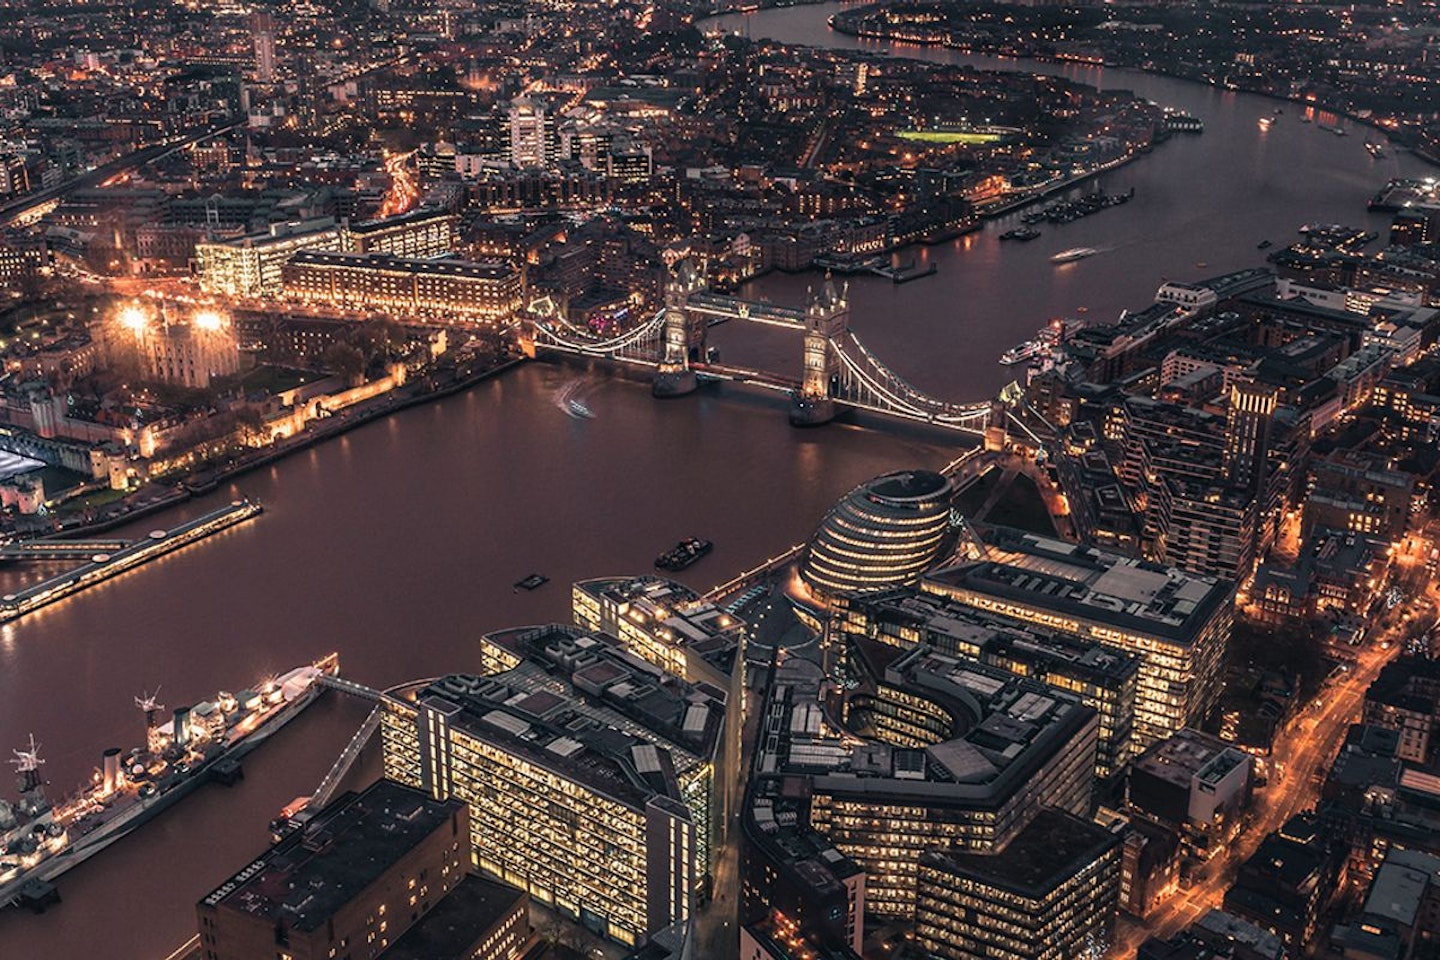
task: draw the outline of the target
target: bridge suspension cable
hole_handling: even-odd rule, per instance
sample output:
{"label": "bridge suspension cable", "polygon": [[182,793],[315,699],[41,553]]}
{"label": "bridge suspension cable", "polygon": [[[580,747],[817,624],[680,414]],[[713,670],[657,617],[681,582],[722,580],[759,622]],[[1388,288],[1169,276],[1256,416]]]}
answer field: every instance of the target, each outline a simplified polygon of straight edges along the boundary
{"label": "bridge suspension cable", "polygon": [[657,341],[664,323],[663,309],[648,321],[617,337],[605,340],[588,339],[577,329],[564,321],[560,322],[570,335],[564,334],[554,326],[539,318],[534,321],[537,330],[542,331],[551,342],[564,348],[585,354],[603,355],[617,353],[639,344]]}
{"label": "bridge suspension cable", "polygon": [[[846,331],[843,343],[834,346],[844,368],[875,396],[874,408],[882,412],[898,412],[917,419],[978,431],[983,431],[990,413],[990,404],[957,405],[935,399],[914,387],[880,361],[852,331]],[[845,347],[853,347],[864,362],[850,355]],[[855,398],[841,398],[846,402],[866,406]]]}

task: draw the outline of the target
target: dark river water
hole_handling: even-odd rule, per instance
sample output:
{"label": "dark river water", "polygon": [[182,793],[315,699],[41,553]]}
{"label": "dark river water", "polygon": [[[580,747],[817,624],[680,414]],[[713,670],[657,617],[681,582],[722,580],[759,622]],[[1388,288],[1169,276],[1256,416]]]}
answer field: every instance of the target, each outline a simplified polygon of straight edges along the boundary
{"label": "dark river water", "polygon": [[[391,417],[245,478],[229,489],[138,524],[133,534],[176,523],[242,493],[266,504],[264,516],[0,630],[0,753],[36,734],[54,790],[62,791],[89,775],[104,747],[140,743],[143,721],[131,698],[157,687],[168,705],[195,702],[338,649],[345,675],[376,687],[475,666],[474,639],[486,630],[568,616],[571,580],[648,570],[655,555],[688,534],[712,538],[716,552],[681,577],[704,589],[806,537],[833,499],[864,478],[903,466],[941,466],[961,450],[952,438],[869,423],[792,431],[780,397],[719,387],[673,403],[652,401],[646,384],[583,368],[531,364],[453,398]],[[1299,123],[1296,107],[1265,133],[1255,123],[1275,102],[1142,75],[1082,69],[1065,72],[1082,81],[1129,89],[1204,118],[1204,136],[1178,139],[1106,179],[1106,190],[1137,189],[1136,200],[1021,245],[998,243],[1002,222],[949,245],[919,251],[939,263],[938,275],[901,286],[870,277],[852,285],[852,322],[873,350],[916,384],[955,401],[981,399],[1010,379],[994,358],[1055,314],[1110,318],[1122,308],[1146,305],[1162,278],[1193,278],[1258,264],[1260,239],[1287,241],[1305,220],[1362,223],[1365,197],[1388,177],[1424,169],[1407,156],[1375,163],[1363,149],[1364,130],[1342,138]],[[60,880],[64,904],[43,916],[0,914],[0,960],[105,956],[114,960],[160,960],[194,931],[193,903],[264,846],[266,822],[290,799],[313,790],[368,708],[329,694],[246,760],[247,778],[234,788],[208,787]],[[722,20],[732,27],[789,41],[859,47],[824,25],[834,6],[810,6]],[[754,334],[726,326],[714,331],[727,359],[797,371],[798,344],[782,334]],[[771,276],[748,291],[781,302],[797,302],[816,278]],[[555,396],[576,382],[593,419],[572,419]],[[1059,269],[1048,255],[1070,246],[1095,246],[1104,253]],[[533,571],[552,579],[534,593],[515,592],[510,584]],[[1019,68],[930,50],[906,49],[903,54]],[[0,591],[27,575],[0,570]],[[8,774],[0,776],[0,795],[13,796]]]}

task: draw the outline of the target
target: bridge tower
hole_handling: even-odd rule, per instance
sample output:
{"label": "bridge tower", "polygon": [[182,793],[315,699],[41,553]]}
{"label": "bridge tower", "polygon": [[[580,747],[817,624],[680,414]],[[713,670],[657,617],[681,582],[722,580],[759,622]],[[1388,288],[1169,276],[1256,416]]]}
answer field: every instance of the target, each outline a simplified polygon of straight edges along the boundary
{"label": "bridge tower", "polygon": [[692,393],[697,387],[696,374],[690,365],[692,361],[702,359],[705,350],[707,325],[703,316],[687,308],[690,295],[706,290],[707,285],[703,270],[698,269],[689,257],[680,261],[666,281],[662,354],[652,386],[652,395],[658,398],[677,397]]}
{"label": "bridge tower", "polygon": [[848,285],[837,291],[832,278],[828,274],[818,294],[811,295],[806,311],[803,350],[802,386],[793,396],[789,416],[793,426],[821,425],[833,419],[835,414],[834,387],[837,377],[839,340],[849,328]]}

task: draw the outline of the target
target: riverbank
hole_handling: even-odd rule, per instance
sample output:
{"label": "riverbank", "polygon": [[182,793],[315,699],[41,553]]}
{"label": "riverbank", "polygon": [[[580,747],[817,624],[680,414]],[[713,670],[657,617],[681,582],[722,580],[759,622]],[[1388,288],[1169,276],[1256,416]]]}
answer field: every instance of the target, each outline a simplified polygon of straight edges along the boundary
{"label": "riverbank", "polygon": [[856,39],[924,47],[938,47],[968,56],[979,56],[1020,62],[1028,60],[1037,63],[1061,65],[1077,65],[1103,69],[1120,70],[1181,81],[1210,89],[1249,94],[1340,117],[1383,135],[1392,143],[1402,147],[1429,165],[1440,166],[1440,159],[1415,145],[1397,137],[1396,132],[1349,109],[1298,98],[1251,85],[1217,83],[1204,78],[1158,67],[1118,63],[1099,57],[1094,58],[1033,53],[1021,56],[1001,51],[955,43],[948,39],[934,39],[912,35],[896,36],[883,31],[862,29],[852,22],[855,16],[885,6],[877,4],[829,17],[826,22],[831,30]]}
{"label": "riverbank", "polygon": [[260,450],[212,472],[208,471],[176,483],[169,493],[143,501],[114,515],[86,524],[64,527],[49,536],[74,537],[101,534],[179,505],[195,497],[210,493],[240,476],[270,465],[369,423],[413,407],[424,405],[459,393],[523,364],[525,357],[509,359],[481,370],[457,375],[454,379],[442,384],[414,390],[402,388],[328,418],[292,437]]}

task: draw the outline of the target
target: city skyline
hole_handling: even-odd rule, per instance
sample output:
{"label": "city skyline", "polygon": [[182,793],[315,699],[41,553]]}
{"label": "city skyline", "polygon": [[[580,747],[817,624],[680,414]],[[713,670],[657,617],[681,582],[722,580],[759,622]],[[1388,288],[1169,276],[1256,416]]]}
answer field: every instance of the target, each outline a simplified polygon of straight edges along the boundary
{"label": "city skyline", "polygon": [[188,960],[668,960],[1209,960],[1412,960],[1440,950],[1440,545],[1435,488],[1440,467],[1440,137],[1436,10],[1424,4],[1365,5],[800,3],[243,3],[133,7],[13,0],[0,22],[0,726],[18,782],[0,791],[0,955]]}

